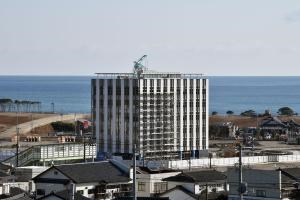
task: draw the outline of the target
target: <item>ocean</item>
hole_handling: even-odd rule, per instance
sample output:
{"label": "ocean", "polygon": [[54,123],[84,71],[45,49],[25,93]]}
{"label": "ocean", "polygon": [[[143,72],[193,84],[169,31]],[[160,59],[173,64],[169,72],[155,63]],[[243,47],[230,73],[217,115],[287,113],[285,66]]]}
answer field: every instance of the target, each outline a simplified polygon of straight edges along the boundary
{"label": "ocean", "polygon": [[[220,114],[224,114],[229,110],[233,111],[236,115],[246,110],[252,109],[259,113],[269,110],[275,115],[280,107],[289,106],[296,112],[300,113],[300,77],[222,77],[209,77],[210,81],[210,92],[209,96],[210,108],[210,112],[215,111]],[[52,111],[51,103],[54,103],[55,112],[68,113],[90,113],[91,103],[91,99],[90,79],[93,77],[83,76],[0,76],[0,98],[9,98],[15,100],[23,100],[38,101],[42,102],[42,111],[47,112]]]}

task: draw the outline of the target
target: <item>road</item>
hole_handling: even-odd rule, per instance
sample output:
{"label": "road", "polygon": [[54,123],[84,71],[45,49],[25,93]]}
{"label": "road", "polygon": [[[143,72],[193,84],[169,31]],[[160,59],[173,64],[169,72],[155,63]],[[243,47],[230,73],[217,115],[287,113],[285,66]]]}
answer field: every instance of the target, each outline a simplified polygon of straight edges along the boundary
{"label": "road", "polygon": [[[27,133],[31,131],[31,129],[49,124],[56,121],[68,121],[76,119],[74,118],[76,117],[77,119],[84,118],[88,117],[90,115],[86,114],[75,114],[67,114],[65,115],[57,115],[39,119],[24,123],[18,125],[19,129],[19,133],[22,134]],[[14,126],[2,132],[0,132],[0,139],[6,139],[10,138],[14,135],[16,134],[16,126]]]}

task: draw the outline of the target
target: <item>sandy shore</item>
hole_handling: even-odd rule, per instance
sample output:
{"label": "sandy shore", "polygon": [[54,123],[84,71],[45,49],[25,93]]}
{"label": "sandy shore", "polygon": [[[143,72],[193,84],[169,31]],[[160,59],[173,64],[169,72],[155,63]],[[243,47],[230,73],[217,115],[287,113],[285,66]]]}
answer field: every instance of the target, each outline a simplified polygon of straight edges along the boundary
{"label": "sandy shore", "polygon": [[[31,131],[32,127],[33,128],[41,127],[56,121],[74,121],[75,117],[78,119],[81,118],[87,118],[90,116],[86,114],[74,114],[67,114],[63,115],[57,114],[48,114],[26,113],[19,113],[18,118],[20,134],[25,134]],[[17,118],[16,113],[0,113],[0,139],[4,139],[5,138],[7,139],[16,134],[16,130]]]}
{"label": "sandy shore", "polygon": [[[0,132],[4,131],[8,129],[17,124],[17,114],[15,113],[6,113],[0,112]],[[49,114],[31,113],[18,113],[18,118],[19,124],[27,122],[38,119],[45,118],[52,116],[54,116],[57,114]]]}

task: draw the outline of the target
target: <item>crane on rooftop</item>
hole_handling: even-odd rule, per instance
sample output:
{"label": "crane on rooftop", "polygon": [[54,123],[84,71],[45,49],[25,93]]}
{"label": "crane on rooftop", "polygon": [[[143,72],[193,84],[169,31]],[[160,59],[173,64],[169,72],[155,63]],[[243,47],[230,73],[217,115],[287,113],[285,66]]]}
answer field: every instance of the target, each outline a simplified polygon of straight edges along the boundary
{"label": "crane on rooftop", "polygon": [[135,74],[139,77],[141,73],[143,73],[144,70],[146,70],[146,67],[141,63],[146,59],[147,55],[143,55],[141,58],[136,61],[134,61],[134,74]]}

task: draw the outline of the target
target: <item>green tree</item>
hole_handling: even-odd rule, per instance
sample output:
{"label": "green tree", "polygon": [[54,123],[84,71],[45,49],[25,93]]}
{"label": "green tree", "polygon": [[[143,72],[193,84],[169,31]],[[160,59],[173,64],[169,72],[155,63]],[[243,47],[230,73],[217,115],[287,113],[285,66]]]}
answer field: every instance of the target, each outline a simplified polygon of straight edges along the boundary
{"label": "green tree", "polygon": [[233,111],[229,110],[225,113],[228,115],[233,115],[235,113]]}
{"label": "green tree", "polygon": [[212,115],[218,115],[218,112],[214,111],[213,110]]}
{"label": "green tree", "polygon": [[52,122],[51,124],[54,130],[58,132],[74,132],[75,128],[75,125],[72,123],[60,122],[62,121],[58,121],[56,122]]}
{"label": "green tree", "polygon": [[283,107],[279,109],[278,112],[279,115],[286,115],[290,116],[295,114],[293,110],[289,107]]}
{"label": "green tree", "polygon": [[239,115],[243,116],[252,117],[256,117],[257,115],[257,113],[253,110],[248,110],[243,112]]}

